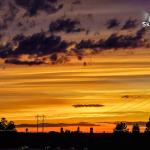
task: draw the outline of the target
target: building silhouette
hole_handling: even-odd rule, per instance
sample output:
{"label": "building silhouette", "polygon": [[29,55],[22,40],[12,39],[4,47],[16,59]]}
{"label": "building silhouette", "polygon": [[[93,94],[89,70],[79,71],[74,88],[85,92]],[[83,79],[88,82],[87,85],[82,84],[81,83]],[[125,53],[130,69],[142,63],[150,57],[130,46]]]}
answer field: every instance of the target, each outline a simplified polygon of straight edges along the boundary
{"label": "building silhouette", "polygon": [[78,125],[77,132],[78,133],[80,133],[80,127]]}
{"label": "building silhouette", "polygon": [[94,134],[94,130],[91,126],[90,130],[90,134]]}
{"label": "building silhouette", "polygon": [[64,133],[64,129],[62,128],[60,128],[60,133],[63,134]]}

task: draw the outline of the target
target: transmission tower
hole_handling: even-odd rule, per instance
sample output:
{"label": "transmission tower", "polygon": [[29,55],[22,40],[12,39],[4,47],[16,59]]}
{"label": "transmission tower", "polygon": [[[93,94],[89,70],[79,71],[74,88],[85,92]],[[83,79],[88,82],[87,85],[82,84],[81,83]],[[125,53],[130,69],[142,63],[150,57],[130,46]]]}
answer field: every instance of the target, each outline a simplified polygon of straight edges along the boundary
{"label": "transmission tower", "polygon": [[[42,127],[42,133],[44,133],[44,127],[45,119],[45,115],[36,115],[38,116],[34,116],[36,117],[37,125],[37,134],[39,131],[39,127]],[[40,126],[41,123],[42,126]]]}

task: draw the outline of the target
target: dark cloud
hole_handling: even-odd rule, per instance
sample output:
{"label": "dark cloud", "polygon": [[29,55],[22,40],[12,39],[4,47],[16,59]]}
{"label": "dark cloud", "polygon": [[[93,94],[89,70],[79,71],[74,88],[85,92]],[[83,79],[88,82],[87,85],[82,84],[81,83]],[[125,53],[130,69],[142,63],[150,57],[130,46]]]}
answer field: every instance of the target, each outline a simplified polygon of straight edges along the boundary
{"label": "dark cloud", "polygon": [[59,0],[15,0],[16,4],[21,7],[27,10],[27,14],[30,16],[32,16],[36,15],[38,11],[44,11],[48,13],[54,13],[61,9],[63,7],[62,3],[61,5],[57,5],[58,1]]}
{"label": "dark cloud", "polygon": [[[0,57],[3,58],[7,58],[21,55],[23,54],[32,55],[36,54],[38,56],[50,55],[49,59],[52,63],[53,64],[58,64],[58,63],[62,64],[68,61],[69,62],[67,49],[70,43],[66,42],[67,41],[62,40],[60,36],[53,35],[48,35],[43,32],[39,32],[41,33],[34,34],[31,36],[17,35],[17,36],[13,38],[12,42],[8,43],[4,46],[0,46]],[[143,47],[147,44],[144,39],[144,34],[145,36],[146,30],[143,28],[137,31],[135,35],[124,35],[114,34],[110,35],[107,39],[103,39],[98,41],[88,40],[82,40],[78,43],[74,43],[75,47],[75,48],[71,50],[77,55],[80,60],[84,57],[84,49],[87,48],[91,49],[91,53],[94,52],[98,52],[102,50],[109,49],[130,48]],[[24,64],[29,62],[24,62],[16,60],[11,60],[5,62],[7,63]],[[38,62],[37,63],[36,61],[31,63],[39,64],[42,62]]]}
{"label": "dark cloud", "polygon": [[69,61],[69,57],[68,59],[67,55],[62,53],[62,54],[55,53],[50,56],[50,61],[51,59],[52,64],[63,64]]}
{"label": "dark cloud", "polygon": [[136,19],[128,19],[125,23],[122,28],[123,30],[132,29],[136,28],[138,24]]}
{"label": "dark cloud", "polygon": [[2,5],[2,1],[0,1],[0,8]]}
{"label": "dark cloud", "polygon": [[113,34],[108,37],[109,38],[104,41],[100,41],[99,44],[100,47],[105,49],[116,48],[114,49],[123,48],[134,48],[144,46],[145,42],[144,44],[142,40],[146,32],[147,31],[143,28],[141,29],[140,29],[137,31],[135,36],[129,35],[121,35]]}
{"label": "dark cloud", "polygon": [[142,98],[142,96],[136,95],[125,95],[120,98],[127,99],[137,99]]}
{"label": "dark cloud", "polygon": [[16,58],[10,59],[11,58],[7,59],[6,58],[5,63],[10,64],[23,65],[39,65],[44,63],[45,62],[40,60],[28,61],[20,60]]}
{"label": "dark cloud", "polygon": [[[53,33],[54,34],[43,32],[37,33],[30,36],[26,36],[22,34],[20,34],[16,36],[10,41],[6,44],[4,45],[0,45],[0,57],[3,58],[8,58],[16,56],[16,57],[23,54],[32,55],[36,54],[37,56],[50,55],[48,60],[51,60],[52,64],[63,63],[67,62],[68,60],[68,53],[67,49],[70,43],[65,41],[59,36],[54,35],[55,32],[60,32],[62,31],[66,33],[80,32],[84,30],[80,27],[80,22],[76,20],[63,18],[55,21],[50,24],[49,31]],[[71,51],[76,54],[79,59],[81,60],[84,56],[84,49],[89,48],[87,49],[91,49],[91,53],[96,52],[98,52],[102,50],[109,49],[129,48],[146,47],[148,43],[146,42],[149,42],[144,39],[145,32],[146,34],[146,30],[145,28],[141,28],[134,33],[136,34],[128,34],[130,33],[124,34],[114,33],[109,36],[109,37],[105,39],[101,39],[97,41],[89,39],[90,40],[82,40],[79,42],[74,42],[74,47]],[[7,60],[6,63],[25,64],[29,64],[25,61],[11,60]],[[28,21],[28,23],[31,28],[35,26],[36,25],[35,20],[31,20],[32,18]],[[29,63],[34,64],[39,64],[42,62],[38,62],[34,61],[36,62],[29,62]],[[19,22],[18,26],[22,26],[22,22]],[[111,28],[115,25],[110,24],[112,25],[108,27]],[[112,20],[109,22],[117,22]],[[57,54],[59,53],[63,53],[63,55]]]}
{"label": "dark cloud", "polygon": [[[80,122],[78,123],[69,123],[71,124],[65,123],[55,123],[57,124],[51,123],[44,123],[44,128],[45,127],[61,127],[76,126],[90,126],[88,127],[95,126],[99,126],[99,125],[91,123],[85,122]],[[17,125],[17,127],[35,127],[38,125],[34,124],[19,124],[21,125]],[[39,124],[39,127],[42,127],[43,125],[43,124]]]}
{"label": "dark cloud", "polygon": [[133,38],[136,40],[141,40],[144,36],[146,32],[146,29],[144,28],[142,28],[136,32],[136,36]]}
{"label": "dark cloud", "polygon": [[11,54],[12,52],[12,48],[10,44],[9,43],[3,46],[0,46],[0,58],[5,58]]}
{"label": "dark cloud", "polygon": [[116,33],[111,34],[107,39],[102,39],[98,41],[97,42],[89,39],[90,40],[81,40],[77,45],[76,53],[81,54],[82,51],[79,49],[90,48],[96,52],[96,49],[100,50],[111,49],[128,48],[133,48],[145,46],[147,45],[146,40],[144,40],[144,36],[146,32],[146,29],[144,28],[142,28],[138,30],[135,34],[136,35],[120,35]]}
{"label": "dark cloud", "polygon": [[59,19],[53,22],[49,25],[49,31],[53,33],[54,31],[54,33],[56,32],[60,32],[62,31],[66,33],[79,32],[84,31],[82,28],[81,30],[80,23],[79,21],[68,18],[67,19],[63,18],[62,18],[60,19]]}
{"label": "dark cloud", "polygon": [[107,49],[115,48],[115,49],[120,48],[124,47],[123,48],[127,47],[131,46],[130,47],[138,43],[134,40],[133,42],[133,37],[126,35],[128,36],[121,35],[113,34],[109,36],[108,39],[107,39],[104,41],[100,42],[100,47]]}
{"label": "dark cloud", "polygon": [[74,0],[72,3],[72,4],[77,5],[81,4],[81,0]]}
{"label": "dark cloud", "polygon": [[[14,1],[6,1],[0,5],[1,9],[1,13],[0,24],[0,30],[1,30],[8,29],[6,28],[10,25],[10,21],[12,24],[12,22],[15,18],[19,10],[18,9],[14,3],[12,2]],[[9,3],[6,3],[7,2]]]}
{"label": "dark cloud", "polygon": [[118,27],[120,24],[118,20],[116,19],[109,19],[111,20],[107,21],[106,25],[108,29],[115,28],[113,27]]}
{"label": "dark cloud", "polygon": [[[45,33],[36,33],[38,34],[34,34],[31,36],[18,35],[15,37],[14,37],[12,42],[0,48],[0,57],[4,57],[3,58],[12,56],[16,56],[24,54],[33,55],[31,54],[44,55],[50,54],[56,52],[65,52],[66,49],[68,45],[68,43],[62,40],[60,36],[50,35],[51,36],[46,36]],[[14,48],[15,46],[13,45],[16,45],[16,48]]]}
{"label": "dark cloud", "polygon": [[44,55],[49,54],[55,52],[65,51],[66,47],[67,47],[67,43],[66,42],[62,40],[60,36],[57,36],[53,35],[47,36],[43,33],[38,33],[28,37],[21,36],[23,35],[18,36],[13,39],[14,41],[19,43],[19,44],[18,48],[15,49],[14,54],[18,55],[21,54],[33,54]]}
{"label": "dark cloud", "polygon": [[131,100],[142,99],[149,99],[150,97],[150,95],[148,94],[140,95],[136,95],[132,94],[134,95],[130,94],[132,95],[125,95],[121,96],[121,98],[127,100],[125,99],[129,100],[127,99]]}
{"label": "dark cloud", "polygon": [[8,3],[9,12],[7,12],[7,17],[4,19],[7,21],[13,21],[17,14],[19,10],[18,9],[15,5],[16,4],[9,2],[11,3]]}
{"label": "dark cloud", "polygon": [[54,65],[56,63],[58,59],[58,55],[56,53],[52,55],[51,55],[50,59]]}
{"label": "dark cloud", "polygon": [[81,40],[77,45],[77,51],[78,49],[89,48],[94,48],[95,46],[95,42],[93,40],[87,39],[89,40]]}
{"label": "dark cloud", "polygon": [[104,107],[104,105],[98,104],[74,104],[76,105],[71,105],[76,108],[89,107]]}
{"label": "dark cloud", "polygon": [[2,31],[6,29],[7,29],[7,23],[5,22],[2,23],[1,21],[0,26],[0,31]]}
{"label": "dark cloud", "polygon": [[17,27],[19,27],[19,28],[23,26],[23,23],[19,22],[17,23]]}

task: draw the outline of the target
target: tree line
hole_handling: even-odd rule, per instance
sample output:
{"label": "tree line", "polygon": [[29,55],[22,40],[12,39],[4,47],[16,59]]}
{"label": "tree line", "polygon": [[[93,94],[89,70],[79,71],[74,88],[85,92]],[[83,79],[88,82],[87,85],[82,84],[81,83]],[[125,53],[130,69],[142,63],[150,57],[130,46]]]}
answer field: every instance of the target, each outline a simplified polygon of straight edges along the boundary
{"label": "tree line", "polygon": [[[118,123],[117,123],[115,128],[114,129],[114,133],[129,133],[129,130],[126,123],[124,122],[120,122]],[[135,123],[132,128],[132,133],[136,133],[134,134],[140,133],[140,125],[137,123]],[[150,132],[150,117],[149,120],[146,124],[145,127],[145,132],[144,130],[145,133]]]}

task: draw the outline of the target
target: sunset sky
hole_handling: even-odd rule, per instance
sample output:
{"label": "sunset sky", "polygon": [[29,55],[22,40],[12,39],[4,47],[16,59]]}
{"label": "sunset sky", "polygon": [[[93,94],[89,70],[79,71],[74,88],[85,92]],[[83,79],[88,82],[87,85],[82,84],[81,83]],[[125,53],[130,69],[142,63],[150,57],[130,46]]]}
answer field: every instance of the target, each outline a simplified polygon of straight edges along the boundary
{"label": "sunset sky", "polygon": [[47,131],[52,130],[59,131],[59,128],[63,126],[67,129],[76,130],[77,126],[81,126],[82,131],[89,131],[89,127],[94,127],[96,132],[111,132],[116,122],[121,121],[126,121],[129,126],[136,122],[140,122],[143,129],[143,123],[147,121],[150,116],[150,49],[149,28],[142,28],[142,22],[145,19],[144,14],[150,10],[150,1],[146,0],[64,0],[32,0],[22,0],[22,3],[17,0],[4,0],[0,2],[0,99],[0,117],[5,117],[9,120],[13,120],[18,125],[18,131],[24,131],[26,126],[22,124],[30,124],[29,126],[31,131],[37,131],[33,127],[36,123],[35,115],[46,115],[45,122],[49,123]]}

